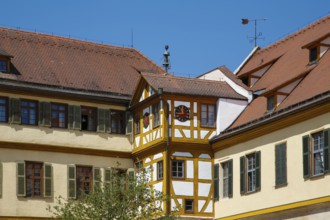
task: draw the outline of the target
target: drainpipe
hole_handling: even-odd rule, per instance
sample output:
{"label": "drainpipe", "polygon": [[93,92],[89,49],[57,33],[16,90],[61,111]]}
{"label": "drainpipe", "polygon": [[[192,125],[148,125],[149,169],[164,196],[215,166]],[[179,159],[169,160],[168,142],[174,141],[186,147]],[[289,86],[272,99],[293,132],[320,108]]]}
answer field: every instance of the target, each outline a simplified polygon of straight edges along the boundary
{"label": "drainpipe", "polygon": [[166,162],[167,166],[166,173],[166,183],[165,181],[166,187],[166,199],[167,197],[166,204],[166,216],[168,217],[170,214],[170,160],[169,155],[170,157],[169,150],[169,136],[170,132],[169,119],[169,106],[166,100],[163,100],[162,93],[163,95],[163,88],[158,88],[158,93],[160,98],[161,108],[161,109],[165,110],[163,108],[163,102],[166,106],[166,111],[164,111],[164,113],[166,112],[166,119],[167,125],[166,123],[167,131],[167,137],[165,149],[166,157]]}

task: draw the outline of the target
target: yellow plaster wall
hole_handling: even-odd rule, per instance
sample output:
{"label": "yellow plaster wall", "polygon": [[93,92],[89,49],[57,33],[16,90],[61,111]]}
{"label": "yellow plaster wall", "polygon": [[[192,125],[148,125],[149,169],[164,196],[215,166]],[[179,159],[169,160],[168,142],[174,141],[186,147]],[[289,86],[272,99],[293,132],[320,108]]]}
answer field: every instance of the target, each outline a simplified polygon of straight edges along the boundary
{"label": "yellow plaster wall", "polygon": [[[233,158],[233,198],[227,199],[221,199],[215,203],[215,218],[221,218],[230,216],[269,208],[323,197],[330,196],[330,175],[328,174],[323,176],[307,179],[303,179],[302,143],[302,136],[330,127],[330,112],[317,117],[301,122],[269,134],[261,136],[255,139],[250,140],[220,151],[216,152],[214,162],[220,163]],[[261,151],[261,191],[242,196],[240,193],[240,181],[239,160],[241,156],[251,153],[257,151]],[[288,185],[280,188],[275,188],[275,145],[283,142],[287,142],[287,179]],[[222,173],[220,171],[220,196],[222,187],[221,178]]]}
{"label": "yellow plaster wall", "polygon": [[[102,169],[108,167],[117,167],[118,162],[120,168],[130,168],[134,165],[131,159],[125,159],[105,157],[84,155],[53,153],[18,150],[2,149],[0,147],[0,162],[3,166],[3,191],[2,198],[0,198],[0,216],[20,216],[50,217],[50,213],[46,209],[48,205],[54,205],[56,197],[60,196],[67,197],[67,165],[70,164],[94,166]],[[35,161],[46,162],[52,164],[53,170],[54,197],[45,199],[43,198],[21,198],[16,196],[16,161]]]}
{"label": "yellow plaster wall", "polygon": [[[125,135],[114,134],[84,131],[55,128],[49,128],[41,126],[33,126],[1,123],[0,126],[1,141],[24,143],[31,143],[51,145],[65,146],[77,148],[83,148],[118,151],[127,152],[131,152],[131,145],[129,140],[129,136]],[[123,106],[109,105],[86,102],[80,102],[69,100],[65,100],[41,97],[37,97],[18,94],[0,93],[0,96],[3,96],[13,98],[19,98],[30,99],[40,101],[64,103],[70,105],[81,105],[101,108],[106,109],[126,110]]]}

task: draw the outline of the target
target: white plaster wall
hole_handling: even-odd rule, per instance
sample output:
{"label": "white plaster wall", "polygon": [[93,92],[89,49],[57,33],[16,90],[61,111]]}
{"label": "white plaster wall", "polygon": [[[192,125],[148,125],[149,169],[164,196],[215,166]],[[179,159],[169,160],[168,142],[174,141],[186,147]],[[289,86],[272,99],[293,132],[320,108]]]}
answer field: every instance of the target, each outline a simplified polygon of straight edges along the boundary
{"label": "white plaster wall", "polygon": [[177,181],[172,181],[172,183],[175,195],[188,196],[193,196],[194,183],[193,182]]}
{"label": "white plaster wall", "polygon": [[208,197],[206,196],[208,196],[210,192],[211,184],[209,183],[198,183],[198,196]]}
{"label": "white plaster wall", "polygon": [[[225,160],[233,159],[233,198],[229,199],[220,199],[219,202],[215,202],[215,218],[219,218],[253,211],[310,200],[330,196],[330,175],[325,175],[319,178],[313,178],[305,180],[303,177],[302,144],[302,137],[311,133],[325,129],[330,128],[330,112],[322,115],[271,133],[236,145],[226,149],[216,152],[214,161],[218,163]],[[261,151],[261,191],[247,195],[241,196],[239,191],[240,187],[239,163],[240,157],[255,151]],[[280,188],[275,188],[275,145],[283,142],[287,142],[287,167],[288,185]]]}
{"label": "white plaster wall", "polygon": [[157,163],[153,163],[152,167],[153,171],[152,173],[153,175],[153,181],[157,180]]}
{"label": "white plaster wall", "polygon": [[158,182],[160,183],[157,183],[153,185],[154,189],[155,190],[159,192],[162,192],[163,190],[163,182]]}
{"label": "white plaster wall", "polygon": [[198,161],[198,178],[201,179],[212,180],[212,163],[210,162]]}
{"label": "white plaster wall", "polygon": [[217,102],[217,110],[218,108],[217,115],[217,123],[216,121],[217,126],[216,130],[218,134],[224,130],[231,125],[246,107],[248,103],[246,102],[248,101],[220,98]]}
{"label": "white plaster wall", "polygon": [[[42,152],[18,150],[0,148],[0,161],[3,166],[3,194],[1,199],[0,197],[0,216],[19,216],[42,217],[50,217],[51,215],[46,209],[48,205],[52,206],[55,205],[55,198],[59,196],[67,197],[67,165],[70,164],[85,165],[99,167],[103,170],[103,168],[112,167],[117,167],[118,162],[120,168],[129,168],[133,167],[133,163],[131,159],[124,159],[95,156],[72,154],[68,154],[48,152]],[[53,181],[54,197],[45,199],[27,198],[17,198],[16,193],[16,161],[35,161],[46,162],[52,164],[53,170]]]}
{"label": "white plaster wall", "polygon": [[194,162],[190,160],[187,160],[186,162],[187,166],[186,167],[186,171],[187,173],[186,178],[194,178]]}
{"label": "white plaster wall", "polygon": [[159,153],[155,155],[154,156],[154,160],[158,159],[163,157],[163,153]]}
{"label": "white plaster wall", "polygon": [[206,200],[198,200],[198,212],[201,212],[201,210],[206,202]]}

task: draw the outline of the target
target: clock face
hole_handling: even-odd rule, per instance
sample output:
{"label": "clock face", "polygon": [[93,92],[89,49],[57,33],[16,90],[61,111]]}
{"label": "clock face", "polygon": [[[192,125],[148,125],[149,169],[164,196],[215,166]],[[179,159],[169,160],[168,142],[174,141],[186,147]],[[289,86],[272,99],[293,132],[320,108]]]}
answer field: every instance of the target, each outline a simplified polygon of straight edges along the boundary
{"label": "clock face", "polygon": [[188,107],[187,109],[187,107],[183,105],[180,105],[175,108],[175,118],[180,121],[183,122],[184,122],[190,119],[190,111]]}

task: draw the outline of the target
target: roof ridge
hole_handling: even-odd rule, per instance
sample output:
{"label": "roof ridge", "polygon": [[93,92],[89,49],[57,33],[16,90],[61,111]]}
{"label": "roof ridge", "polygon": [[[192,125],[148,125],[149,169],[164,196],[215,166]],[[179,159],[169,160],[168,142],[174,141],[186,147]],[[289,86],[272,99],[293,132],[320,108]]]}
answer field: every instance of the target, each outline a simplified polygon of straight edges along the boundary
{"label": "roof ridge", "polygon": [[330,14],[322,18],[317,20],[301,29],[298,30],[277,41],[272,44],[271,44],[264,48],[261,48],[258,52],[257,50],[257,54],[263,53],[263,52],[268,50],[281,44],[282,44],[287,41],[292,39],[305,32],[309,29],[313,28],[318,25],[322,23],[328,21],[326,20],[330,20]]}
{"label": "roof ridge", "polygon": [[171,78],[181,79],[182,80],[197,81],[204,82],[217,83],[221,82],[219,83],[224,83],[228,84],[224,81],[219,81],[206,79],[192,78],[183,77],[170,75],[158,75],[151,73],[143,73],[141,74],[146,75],[154,77]]}
{"label": "roof ridge", "polygon": [[[55,39],[67,41],[71,43],[82,43],[91,46],[96,46],[104,48],[110,48],[119,50],[132,51],[132,50],[137,51],[136,49],[132,48],[116,46],[108,44],[97,43],[95,42],[79,39],[74,38],[70,38],[62,36],[56,35],[52,35],[44,33],[28,31],[26,30],[18,30],[4,27],[0,27],[0,31],[7,31],[19,33],[32,36],[34,37],[38,37],[46,39],[51,39],[55,40]],[[15,37],[11,36],[6,36],[11,39],[15,39]],[[57,45],[61,45],[56,42],[53,42]],[[26,38],[22,38],[23,40],[27,40]]]}

